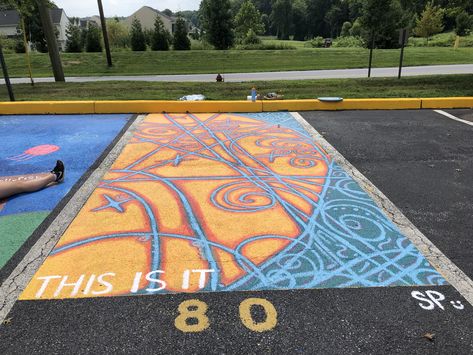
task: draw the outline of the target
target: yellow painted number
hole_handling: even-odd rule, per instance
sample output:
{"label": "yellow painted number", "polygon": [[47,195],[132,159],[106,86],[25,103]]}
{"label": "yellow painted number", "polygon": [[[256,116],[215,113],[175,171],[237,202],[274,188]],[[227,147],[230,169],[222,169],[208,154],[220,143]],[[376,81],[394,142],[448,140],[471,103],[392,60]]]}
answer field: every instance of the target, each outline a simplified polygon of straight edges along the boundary
{"label": "yellow painted number", "polygon": [[[253,331],[258,332],[262,332],[269,331],[275,328],[277,324],[277,312],[274,306],[268,301],[264,299],[256,298],[250,298],[245,300],[241,303],[239,307],[240,317],[242,322],[244,326]],[[258,306],[263,307],[266,314],[266,319],[262,322],[255,322],[251,314],[251,307]]]}
{"label": "yellow painted number", "polygon": [[[192,332],[201,332],[208,328],[210,324],[208,318],[206,314],[208,308],[207,304],[199,300],[195,299],[191,299],[183,302],[178,306],[179,316],[175,320],[175,327],[183,332],[187,333]],[[197,322],[194,324],[189,324],[189,320],[194,320]]]}

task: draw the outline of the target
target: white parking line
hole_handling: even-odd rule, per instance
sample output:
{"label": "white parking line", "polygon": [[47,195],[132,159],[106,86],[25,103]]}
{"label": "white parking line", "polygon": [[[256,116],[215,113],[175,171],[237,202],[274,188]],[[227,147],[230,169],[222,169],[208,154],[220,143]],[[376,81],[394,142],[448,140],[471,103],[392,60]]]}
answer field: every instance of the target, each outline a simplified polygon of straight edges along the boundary
{"label": "white parking line", "polygon": [[298,121],[313,138],[332,158],[341,167],[363,188],[379,207],[391,220],[397,227],[414,245],[434,267],[438,270],[448,283],[452,286],[473,306],[473,281],[432,243],[390,200],[340,153],[316,130],[298,113],[292,113],[293,117]]}
{"label": "white parking line", "polygon": [[434,112],[435,112],[453,120],[463,123],[468,125],[473,126],[473,122],[472,122],[465,120],[461,119],[442,110],[434,110]]}

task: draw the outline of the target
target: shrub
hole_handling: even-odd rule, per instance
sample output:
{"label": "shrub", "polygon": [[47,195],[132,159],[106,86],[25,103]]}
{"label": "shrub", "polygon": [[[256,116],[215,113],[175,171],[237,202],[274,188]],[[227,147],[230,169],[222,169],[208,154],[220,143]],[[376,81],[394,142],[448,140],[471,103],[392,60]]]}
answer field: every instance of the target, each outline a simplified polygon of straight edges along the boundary
{"label": "shrub", "polygon": [[321,48],[325,46],[325,42],[323,37],[318,36],[309,41],[309,45],[313,48]]}
{"label": "shrub", "polygon": [[353,36],[357,37],[362,35],[362,26],[359,19],[357,19],[352,25],[352,26],[350,29],[350,35]]}
{"label": "shrub", "polygon": [[359,48],[364,47],[365,43],[361,37],[348,36],[346,37],[340,37],[334,40],[333,45],[333,47],[344,48]]}
{"label": "shrub", "polygon": [[246,35],[242,42],[243,45],[254,45],[261,44],[261,40],[257,35],[253,29],[250,29]]}
{"label": "shrub", "polygon": [[262,43],[258,44],[252,44],[244,45],[246,44],[237,45],[235,48],[238,50],[296,50],[296,47],[283,43]]}
{"label": "shrub", "polygon": [[191,49],[194,50],[213,50],[214,48],[211,44],[204,40],[199,41],[193,40],[191,42]]}
{"label": "shrub", "polygon": [[346,37],[350,36],[350,31],[352,27],[352,24],[349,22],[344,22],[342,27],[340,36],[342,37]]}
{"label": "shrub", "polygon": [[26,51],[26,50],[23,39],[22,37],[18,37],[17,39],[16,37],[14,49],[15,53],[25,53]]}

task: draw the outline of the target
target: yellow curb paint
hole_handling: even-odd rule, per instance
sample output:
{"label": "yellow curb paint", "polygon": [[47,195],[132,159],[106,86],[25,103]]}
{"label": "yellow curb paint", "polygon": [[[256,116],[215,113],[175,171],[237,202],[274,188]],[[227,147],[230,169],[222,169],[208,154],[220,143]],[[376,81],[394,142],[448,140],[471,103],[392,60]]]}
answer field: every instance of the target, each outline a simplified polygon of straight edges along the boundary
{"label": "yellow curb paint", "polygon": [[340,103],[343,110],[390,110],[413,109],[421,109],[421,99],[415,98],[395,98],[393,99],[347,99]]}
{"label": "yellow curb paint", "polygon": [[426,98],[422,99],[422,108],[427,109],[431,109],[466,108],[473,108],[473,97],[457,97],[453,98],[438,98],[434,99],[430,98]]}
{"label": "yellow curb paint", "polygon": [[223,112],[262,112],[262,102],[240,101],[154,101],[97,101],[95,104],[95,113],[159,113],[164,112],[171,113],[194,112],[192,113]]}
{"label": "yellow curb paint", "polygon": [[37,102],[0,102],[0,114],[11,114],[15,115],[20,114],[90,114],[95,113],[95,101],[39,101]]}
{"label": "yellow curb paint", "polygon": [[222,112],[244,113],[259,112],[292,111],[331,110],[380,110],[425,109],[468,108],[473,107],[473,97],[457,97],[447,98],[399,98],[377,99],[346,99],[341,102],[332,103],[324,102],[315,99],[307,100],[282,100],[253,102],[249,101],[200,101],[196,102],[186,101],[155,101],[151,100],[131,101],[49,101],[27,102],[0,102],[0,114],[8,114],[13,115],[18,114],[80,114],[131,113],[178,113],[191,112],[195,113]]}

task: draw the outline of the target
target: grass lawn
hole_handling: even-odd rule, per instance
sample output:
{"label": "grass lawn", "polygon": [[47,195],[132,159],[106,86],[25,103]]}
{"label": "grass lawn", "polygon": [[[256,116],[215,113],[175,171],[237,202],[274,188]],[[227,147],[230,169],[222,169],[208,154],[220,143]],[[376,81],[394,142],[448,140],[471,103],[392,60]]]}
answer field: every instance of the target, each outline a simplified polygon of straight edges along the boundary
{"label": "grass lawn", "polygon": [[[105,53],[62,53],[62,59],[66,76],[122,75],[217,73],[298,70],[332,69],[349,68],[363,68],[367,66],[368,58],[368,50],[360,48],[340,48],[318,49],[300,48],[296,50],[238,50],[223,51],[207,50],[156,52],[141,52],[121,51],[113,53],[114,64],[113,68],[106,67]],[[422,48],[410,47],[406,49],[405,66],[421,65],[473,63],[473,48],[462,48],[455,50],[451,48],[429,47]],[[6,54],[6,61],[9,68],[10,77],[24,77],[28,76],[24,54]],[[375,50],[373,63],[375,67],[388,67],[397,66],[399,61],[399,50]],[[37,77],[52,76],[48,54],[32,53],[33,74]]]}
{"label": "grass lawn", "polygon": [[[279,81],[257,82],[256,86],[260,93],[277,92],[284,94],[286,99],[308,99],[323,96],[341,96],[347,98],[429,97],[452,96],[473,96],[473,74],[467,75],[434,76],[420,77],[407,77],[400,80],[393,78],[352,79],[336,79],[297,81]],[[244,100],[250,91],[251,85],[247,83],[177,83],[123,82],[100,82],[96,83],[52,83],[36,84],[33,88],[30,84],[13,85],[17,100],[123,100],[149,99],[154,100],[175,100],[187,94],[204,94],[210,100]],[[5,87],[3,84],[0,93],[2,100],[8,100]]]}

